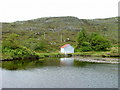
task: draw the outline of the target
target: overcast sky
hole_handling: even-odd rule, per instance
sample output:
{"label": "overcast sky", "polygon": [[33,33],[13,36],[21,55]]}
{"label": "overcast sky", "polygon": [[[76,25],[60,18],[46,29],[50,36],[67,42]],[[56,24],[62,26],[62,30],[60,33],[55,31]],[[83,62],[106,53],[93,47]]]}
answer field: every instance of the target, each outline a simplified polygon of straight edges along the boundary
{"label": "overcast sky", "polygon": [[118,1],[120,0],[1,0],[0,3],[0,12],[1,10],[0,18],[0,22],[9,22],[25,20],[35,19],[37,18],[46,17],[69,16],[73,16],[77,17],[81,19],[88,19],[103,18],[114,17],[118,16]]}

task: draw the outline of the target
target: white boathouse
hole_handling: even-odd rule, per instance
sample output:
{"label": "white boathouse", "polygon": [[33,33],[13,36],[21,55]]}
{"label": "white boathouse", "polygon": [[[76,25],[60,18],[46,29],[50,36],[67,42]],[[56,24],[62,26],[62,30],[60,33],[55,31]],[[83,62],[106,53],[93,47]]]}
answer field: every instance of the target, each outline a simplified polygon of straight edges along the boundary
{"label": "white boathouse", "polygon": [[66,45],[61,46],[61,51],[60,52],[65,54],[74,53],[74,46],[73,48],[70,44],[66,44]]}

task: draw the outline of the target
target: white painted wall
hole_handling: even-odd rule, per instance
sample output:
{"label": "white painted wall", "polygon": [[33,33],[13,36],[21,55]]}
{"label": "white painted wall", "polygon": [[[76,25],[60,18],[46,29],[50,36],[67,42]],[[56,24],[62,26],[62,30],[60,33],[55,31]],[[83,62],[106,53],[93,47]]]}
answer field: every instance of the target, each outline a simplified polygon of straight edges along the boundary
{"label": "white painted wall", "polygon": [[64,48],[61,48],[61,53],[65,53],[66,54],[70,53],[74,53],[74,48],[70,45]]}

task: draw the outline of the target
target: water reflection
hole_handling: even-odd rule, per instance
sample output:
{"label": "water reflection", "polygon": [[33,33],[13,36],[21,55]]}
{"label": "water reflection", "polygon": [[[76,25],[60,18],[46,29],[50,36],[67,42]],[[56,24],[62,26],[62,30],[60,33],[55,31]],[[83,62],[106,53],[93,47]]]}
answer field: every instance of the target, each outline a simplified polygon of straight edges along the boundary
{"label": "water reflection", "polygon": [[93,63],[88,62],[84,62],[76,60],[74,60],[74,66],[79,67],[84,67],[89,64],[89,65]]}
{"label": "water reflection", "polygon": [[33,60],[20,60],[10,61],[6,61],[2,62],[2,68],[10,70],[20,70],[25,69],[23,70],[27,69],[36,68],[40,68],[46,66],[59,66],[60,64],[60,60],[57,58],[43,58],[45,59]]}
{"label": "water reflection", "polygon": [[61,58],[60,61],[60,65],[63,66],[72,66],[74,63],[74,58]]}
{"label": "water reflection", "polygon": [[10,70],[23,70],[35,68],[41,68],[47,66],[58,66],[56,67],[65,66],[69,66],[74,67],[72,66],[77,67],[84,67],[89,64],[90,65],[92,64],[89,62],[85,62],[77,60],[76,60],[73,58],[43,58],[45,59],[33,60],[20,60],[10,61],[6,61],[2,62],[2,68]]}

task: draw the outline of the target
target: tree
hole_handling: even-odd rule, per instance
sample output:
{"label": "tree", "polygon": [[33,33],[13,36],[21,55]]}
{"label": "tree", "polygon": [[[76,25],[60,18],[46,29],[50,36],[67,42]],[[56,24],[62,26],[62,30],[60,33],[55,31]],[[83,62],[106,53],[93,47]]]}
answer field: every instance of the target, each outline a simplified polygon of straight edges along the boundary
{"label": "tree", "polygon": [[91,51],[92,50],[91,45],[89,42],[83,42],[81,48],[80,47],[79,51],[83,51],[83,52],[87,51]]}
{"label": "tree", "polygon": [[111,44],[109,40],[108,40],[104,37],[103,37],[100,35],[96,33],[92,33],[90,38],[90,42],[92,49],[98,51],[102,50],[106,50],[106,49],[111,47]]}
{"label": "tree", "polygon": [[87,42],[88,41],[88,37],[85,30],[83,28],[78,34],[77,41],[78,45],[77,43],[77,48],[80,48],[82,46],[83,42]]}

